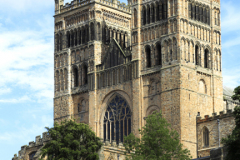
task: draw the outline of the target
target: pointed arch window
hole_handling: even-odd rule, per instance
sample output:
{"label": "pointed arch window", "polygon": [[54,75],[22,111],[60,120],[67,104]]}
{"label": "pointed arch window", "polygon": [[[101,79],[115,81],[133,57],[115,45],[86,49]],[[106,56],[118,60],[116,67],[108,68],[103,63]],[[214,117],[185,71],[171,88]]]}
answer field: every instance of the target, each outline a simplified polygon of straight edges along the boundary
{"label": "pointed arch window", "polygon": [[109,140],[111,144],[111,142],[116,141],[117,144],[119,144],[119,142],[123,142],[123,137],[129,135],[131,132],[131,123],[132,125],[131,118],[132,114],[130,108],[125,99],[120,96],[121,95],[116,94],[112,100],[108,104],[107,109],[105,113],[104,120],[103,129],[104,141]]}
{"label": "pointed arch window", "polygon": [[206,126],[205,128],[204,126],[203,131],[203,141],[204,147],[208,147],[209,145],[209,131]]}
{"label": "pointed arch window", "polygon": [[67,46],[69,49],[70,45],[70,34],[71,33],[67,32]]}

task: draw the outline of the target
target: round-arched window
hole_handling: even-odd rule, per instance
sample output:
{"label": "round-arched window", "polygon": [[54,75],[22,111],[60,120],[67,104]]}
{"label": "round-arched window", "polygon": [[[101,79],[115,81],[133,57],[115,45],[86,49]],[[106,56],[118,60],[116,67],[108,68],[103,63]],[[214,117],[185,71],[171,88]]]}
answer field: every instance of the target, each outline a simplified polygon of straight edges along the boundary
{"label": "round-arched window", "polygon": [[110,102],[107,107],[107,109],[105,113],[104,120],[103,128],[104,130],[104,141],[109,140],[111,144],[112,141],[116,141],[117,144],[119,144],[119,142],[123,142],[123,137],[129,135],[131,132],[131,113],[130,108],[125,99],[123,98],[119,95],[115,95],[113,99]]}

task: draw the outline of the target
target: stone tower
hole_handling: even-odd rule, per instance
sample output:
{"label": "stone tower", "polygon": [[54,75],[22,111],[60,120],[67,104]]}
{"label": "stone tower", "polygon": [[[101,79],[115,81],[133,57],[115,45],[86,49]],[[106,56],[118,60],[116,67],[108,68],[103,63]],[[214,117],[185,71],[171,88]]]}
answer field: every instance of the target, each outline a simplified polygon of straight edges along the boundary
{"label": "stone tower", "polygon": [[156,1],[150,0],[128,0],[128,5],[115,0],[87,0],[83,1],[75,0],[70,3],[63,4],[63,0],[55,0],[55,40],[54,61],[55,85],[54,108],[54,121],[59,122],[66,118],[74,118],[81,122],[89,124],[98,137],[103,138],[105,146],[102,152],[102,159],[123,158],[122,144],[123,140],[123,135],[127,135],[132,132],[139,137],[138,129],[145,124],[144,118],[154,111],[162,111],[163,115],[180,135],[181,143],[190,150],[193,158],[197,157],[196,115],[209,115],[223,110],[221,59],[220,0],[160,0]]}

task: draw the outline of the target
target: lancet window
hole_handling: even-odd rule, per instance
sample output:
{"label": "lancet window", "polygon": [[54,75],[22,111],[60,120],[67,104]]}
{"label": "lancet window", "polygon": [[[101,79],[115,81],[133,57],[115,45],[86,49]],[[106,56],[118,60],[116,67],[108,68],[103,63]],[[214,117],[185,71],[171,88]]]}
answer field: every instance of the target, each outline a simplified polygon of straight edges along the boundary
{"label": "lancet window", "polygon": [[121,142],[123,142],[123,137],[129,135],[131,132],[131,124],[132,124],[131,120],[132,114],[129,106],[124,98],[123,98],[119,95],[115,95],[113,99],[110,102],[107,107],[107,109],[105,113],[104,120],[103,129],[104,129],[103,133],[104,137],[104,141],[108,140],[110,143],[114,141],[118,144]]}
{"label": "lancet window", "polygon": [[208,147],[209,145],[209,130],[205,127],[204,126],[203,133],[203,141],[204,147]]}

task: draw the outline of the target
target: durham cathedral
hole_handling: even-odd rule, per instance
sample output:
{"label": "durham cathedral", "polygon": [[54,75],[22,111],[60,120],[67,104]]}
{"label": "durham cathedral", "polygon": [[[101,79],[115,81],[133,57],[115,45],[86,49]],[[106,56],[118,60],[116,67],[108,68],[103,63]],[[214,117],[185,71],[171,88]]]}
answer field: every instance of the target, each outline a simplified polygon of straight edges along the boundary
{"label": "durham cathedral", "polygon": [[[220,7],[220,0],[128,0],[128,5],[115,0],[77,0],[64,4],[64,0],[55,0],[54,31],[54,122],[60,122],[65,119],[75,118],[79,122],[88,124],[104,144],[99,153],[101,160],[125,160],[123,141],[123,136],[132,133],[139,137],[139,129],[145,125],[145,118],[155,111],[161,111],[164,117],[179,134],[180,141],[184,147],[190,150],[192,158],[211,157],[210,151],[218,148],[222,152],[220,140],[232,132],[235,125],[232,110],[239,103],[231,99],[233,91],[223,86],[222,69],[221,34]],[[43,132],[43,136],[37,136],[35,141],[29,142],[29,145],[22,146],[18,154],[14,156],[13,160],[38,160],[41,147],[50,140],[49,135]]]}

